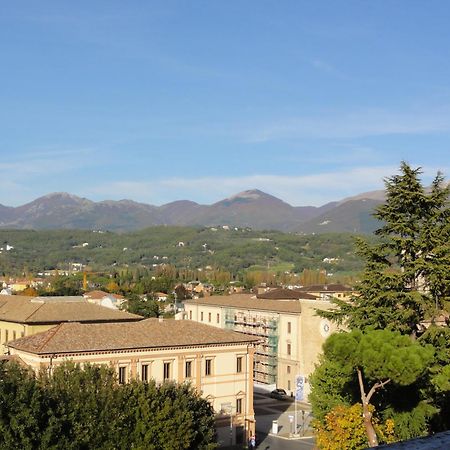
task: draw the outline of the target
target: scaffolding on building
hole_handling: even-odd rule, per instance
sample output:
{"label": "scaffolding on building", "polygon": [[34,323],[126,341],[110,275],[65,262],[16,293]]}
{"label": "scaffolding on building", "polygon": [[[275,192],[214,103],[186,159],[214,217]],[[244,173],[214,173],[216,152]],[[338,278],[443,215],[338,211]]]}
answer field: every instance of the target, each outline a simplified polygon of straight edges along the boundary
{"label": "scaffolding on building", "polygon": [[268,313],[235,310],[228,307],[225,311],[225,327],[229,329],[249,335],[258,337],[261,339],[256,346],[254,360],[254,381],[265,384],[276,384],[278,360],[277,356],[278,350],[278,318],[272,314]]}

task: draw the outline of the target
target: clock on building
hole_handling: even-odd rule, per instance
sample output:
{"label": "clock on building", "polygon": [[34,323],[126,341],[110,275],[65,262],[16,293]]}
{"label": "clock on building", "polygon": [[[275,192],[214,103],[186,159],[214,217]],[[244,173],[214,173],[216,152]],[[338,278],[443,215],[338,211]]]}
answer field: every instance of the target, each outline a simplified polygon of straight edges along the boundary
{"label": "clock on building", "polygon": [[327,337],[330,335],[331,329],[330,323],[328,320],[324,319],[320,322],[320,332],[323,337]]}

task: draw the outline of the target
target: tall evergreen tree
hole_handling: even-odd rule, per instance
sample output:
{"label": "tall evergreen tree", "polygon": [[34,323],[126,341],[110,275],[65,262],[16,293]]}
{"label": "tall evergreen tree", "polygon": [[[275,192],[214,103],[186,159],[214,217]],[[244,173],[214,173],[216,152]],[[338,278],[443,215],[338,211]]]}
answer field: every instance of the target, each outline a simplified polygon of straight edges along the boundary
{"label": "tall evergreen tree", "polygon": [[375,216],[383,223],[375,233],[380,239],[376,244],[370,244],[362,239],[357,239],[357,251],[365,259],[365,269],[358,289],[359,293],[350,303],[336,300],[338,310],[325,312],[319,314],[339,323],[344,323],[353,329],[390,329],[414,335],[424,318],[432,318],[438,315],[442,309],[447,307],[450,296],[450,212],[449,203],[450,185],[445,186],[443,174],[438,173],[433,181],[430,190],[425,189],[419,177],[422,172],[420,168],[413,169],[406,163],[402,161],[399,174],[385,179],[386,201],[376,209]]}

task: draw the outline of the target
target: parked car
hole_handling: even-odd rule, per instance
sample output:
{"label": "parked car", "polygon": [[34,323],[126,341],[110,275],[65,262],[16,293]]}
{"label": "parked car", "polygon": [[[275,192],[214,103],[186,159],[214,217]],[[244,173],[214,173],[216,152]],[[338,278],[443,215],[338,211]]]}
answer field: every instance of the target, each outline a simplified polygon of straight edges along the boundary
{"label": "parked car", "polygon": [[278,388],[272,391],[271,390],[270,397],[272,398],[280,400],[285,400],[289,399],[289,397],[284,389],[283,389]]}

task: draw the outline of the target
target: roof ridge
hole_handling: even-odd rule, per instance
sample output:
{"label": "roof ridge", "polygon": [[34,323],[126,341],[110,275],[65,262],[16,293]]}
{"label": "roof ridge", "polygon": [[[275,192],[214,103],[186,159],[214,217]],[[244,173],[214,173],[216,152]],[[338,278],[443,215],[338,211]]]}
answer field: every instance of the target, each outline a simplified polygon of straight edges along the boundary
{"label": "roof ridge", "polygon": [[61,323],[56,326],[49,329],[48,332],[49,336],[38,348],[39,352],[40,350],[41,352],[45,345],[47,345],[52,338],[53,338],[56,333],[65,323]]}
{"label": "roof ridge", "polygon": [[[30,315],[25,318],[24,322],[28,321],[31,317],[35,314],[44,306],[45,302],[42,302],[42,304],[40,304],[38,308],[33,311]],[[28,302],[32,303],[30,298],[30,301]],[[37,297],[33,297],[31,298],[35,298]]]}

